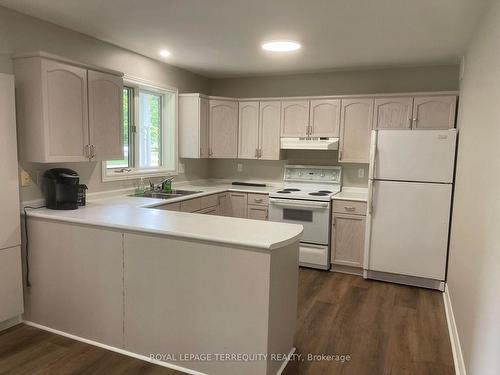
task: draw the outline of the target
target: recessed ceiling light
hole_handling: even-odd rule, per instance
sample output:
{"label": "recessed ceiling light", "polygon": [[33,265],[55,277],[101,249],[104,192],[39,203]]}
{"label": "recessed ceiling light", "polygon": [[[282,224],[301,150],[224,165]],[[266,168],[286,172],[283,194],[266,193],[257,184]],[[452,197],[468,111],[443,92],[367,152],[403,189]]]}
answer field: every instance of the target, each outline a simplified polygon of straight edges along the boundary
{"label": "recessed ceiling light", "polygon": [[270,41],[262,44],[262,48],[265,50],[275,52],[286,52],[293,51],[297,50],[301,48],[301,44],[295,41]]}
{"label": "recessed ceiling light", "polygon": [[167,57],[171,55],[171,53],[167,50],[160,50],[159,52],[160,56],[165,57]]}

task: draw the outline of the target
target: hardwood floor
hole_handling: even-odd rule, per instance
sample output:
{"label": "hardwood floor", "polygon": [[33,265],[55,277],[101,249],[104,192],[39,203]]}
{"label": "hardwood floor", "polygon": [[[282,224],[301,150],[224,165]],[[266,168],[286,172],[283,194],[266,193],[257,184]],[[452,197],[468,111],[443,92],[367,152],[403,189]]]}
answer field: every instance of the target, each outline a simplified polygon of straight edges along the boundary
{"label": "hardwood floor", "polygon": [[[300,269],[298,321],[296,339],[297,353],[303,356],[300,360],[291,362],[284,371],[284,375],[366,375],[454,375],[453,361],[441,293],[433,291],[373,281],[366,281],[359,277],[329,272]],[[92,346],[21,324],[0,333],[0,374],[155,374],[178,375],[182,373]],[[307,353],[350,356],[349,360],[308,360]]]}

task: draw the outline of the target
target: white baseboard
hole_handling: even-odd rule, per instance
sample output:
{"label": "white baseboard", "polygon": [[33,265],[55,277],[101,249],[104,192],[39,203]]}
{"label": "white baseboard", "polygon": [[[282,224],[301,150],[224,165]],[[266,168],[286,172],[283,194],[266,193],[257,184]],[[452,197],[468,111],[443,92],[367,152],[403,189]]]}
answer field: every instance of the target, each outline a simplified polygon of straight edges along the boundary
{"label": "white baseboard", "polygon": [[466,370],[461,348],[460,341],[452,307],[450,296],[447,283],[443,295],[444,304],[447,322],[450,339],[453,355],[455,370],[456,375],[466,375]]}
{"label": "white baseboard", "polygon": [[[24,321],[25,324],[39,329],[43,330],[81,342],[98,347],[131,357],[164,367],[194,375],[209,375],[204,373],[172,364],[165,362],[156,360],[146,356],[111,346],[87,339],[61,331],[29,321]],[[286,361],[284,361],[275,375],[281,375],[288,363],[290,359],[297,349],[294,346],[290,351]],[[15,325],[23,321],[18,317],[17,323],[11,325]]]}
{"label": "white baseboard", "polygon": [[295,353],[296,349],[294,346],[290,351],[287,357],[286,361],[284,361],[278,370],[276,374],[277,375],[281,375],[289,362],[291,357]]}
{"label": "white baseboard", "polygon": [[12,327],[23,322],[21,315],[19,315],[4,321],[0,322],[0,331],[2,331]]}
{"label": "white baseboard", "polygon": [[78,341],[91,345],[95,346],[118,353],[124,355],[148,362],[153,364],[172,369],[183,372],[188,374],[197,375],[209,375],[204,373],[172,364],[150,358],[149,357],[111,346],[87,339],[48,327],[32,322],[28,321],[24,321],[25,324],[43,330],[59,335]]}

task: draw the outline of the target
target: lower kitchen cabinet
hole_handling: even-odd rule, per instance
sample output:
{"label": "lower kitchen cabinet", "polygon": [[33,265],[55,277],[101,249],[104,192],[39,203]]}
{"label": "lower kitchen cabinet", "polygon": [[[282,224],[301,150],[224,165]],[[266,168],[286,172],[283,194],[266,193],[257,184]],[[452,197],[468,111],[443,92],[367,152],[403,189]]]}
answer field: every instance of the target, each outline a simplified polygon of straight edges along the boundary
{"label": "lower kitchen cabinet", "polygon": [[331,243],[331,262],[336,265],[363,268],[364,249],[365,237],[366,216],[359,214],[350,214],[333,212],[332,222]]}
{"label": "lower kitchen cabinet", "polygon": [[0,250],[0,322],[10,319],[23,313],[23,293],[22,288],[21,251],[19,246]]}
{"label": "lower kitchen cabinet", "polygon": [[251,205],[249,204],[247,208],[247,217],[248,219],[261,220],[268,220],[268,208],[267,206],[255,205]]}
{"label": "lower kitchen cabinet", "polygon": [[229,192],[229,205],[228,216],[243,218],[247,218],[247,194],[243,193]]}
{"label": "lower kitchen cabinet", "polygon": [[216,213],[220,216],[228,216],[228,201],[229,201],[228,197],[228,193],[219,193],[218,196],[217,209],[218,213]]}

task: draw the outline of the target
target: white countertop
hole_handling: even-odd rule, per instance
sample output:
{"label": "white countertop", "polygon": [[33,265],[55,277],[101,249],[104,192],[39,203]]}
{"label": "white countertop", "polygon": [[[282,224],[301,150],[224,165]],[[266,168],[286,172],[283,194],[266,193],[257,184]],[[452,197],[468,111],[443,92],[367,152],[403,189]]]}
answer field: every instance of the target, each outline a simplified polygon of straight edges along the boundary
{"label": "white countertop", "polygon": [[153,207],[177,201],[230,190],[244,192],[265,193],[276,190],[276,185],[264,188],[260,187],[234,186],[229,184],[209,183],[203,185],[195,184],[191,185],[183,184],[178,187],[184,190],[203,190],[203,193],[195,194],[180,198],[166,200],[126,196],[120,196],[90,200],[87,205],[76,210],[52,210],[44,208],[35,210],[28,210],[28,216],[51,220],[120,229],[128,231],[142,232],[175,237],[269,250],[282,247],[294,242],[301,237],[303,229],[301,225],[219,216],[151,209]]}
{"label": "white countertop", "polygon": [[341,192],[340,192],[333,196],[332,200],[343,200],[358,201],[367,202],[368,198],[368,189],[366,188],[344,187]]}

